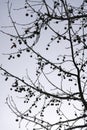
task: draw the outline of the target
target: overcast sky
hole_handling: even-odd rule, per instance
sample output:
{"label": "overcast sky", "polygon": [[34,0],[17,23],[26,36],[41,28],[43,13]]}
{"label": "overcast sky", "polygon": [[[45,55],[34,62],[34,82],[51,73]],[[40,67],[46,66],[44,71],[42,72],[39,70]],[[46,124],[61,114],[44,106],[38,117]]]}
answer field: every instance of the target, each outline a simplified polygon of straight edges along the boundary
{"label": "overcast sky", "polygon": [[[9,89],[10,89],[9,82],[7,85],[4,81],[4,80],[3,76],[0,76],[0,129],[3,130],[25,130],[25,128],[23,125],[20,129],[18,123],[16,122],[15,121],[16,116],[12,113],[6,104],[5,105],[6,98],[9,94],[10,92],[10,96],[12,94]],[[0,34],[0,65],[3,64],[4,64],[5,69],[6,68],[9,68],[9,66],[12,70],[13,68],[12,64],[14,63],[9,63],[8,60],[8,58],[1,53],[9,52],[10,42],[9,43],[9,39],[5,34],[4,36],[1,32]],[[0,0],[0,29],[3,29],[3,26],[7,26],[10,21],[9,22],[7,7],[7,0]],[[15,0],[15,3],[13,4],[18,5],[16,4],[20,5],[24,3],[24,1],[22,0]]]}
{"label": "overcast sky", "polygon": [[[3,130],[19,130],[19,126],[17,122],[15,122],[15,115],[13,114],[5,103],[5,100],[8,95],[14,94],[14,93],[9,91],[10,87],[8,82],[8,84],[4,83],[4,79],[3,76],[0,76],[0,129]],[[15,72],[16,75],[17,69],[19,69],[21,70],[19,71],[23,71],[22,68],[23,67],[24,67],[23,63],[23,61],[19,61],[21,60],[17,61],[17,63],[9,62],[8,63],[8,59],[7,56],[5,56],[2,54],[9,51],[10,43],[9,39],[5,34],[4,36],[1,32],[0,34],[0,65],[3,64],[3,68],[4,67],[9,70],[13,72]],[[6,2],[8,1],[6,0],[0,0],[0,30],[4,28],[2,27],[8,25],[8,23],[10,23],[8,16],[7,6]],[[24,0],[12,0],[10,1],[15,1],[14,4],[15,8],[16,6],[18,7],[19,5],[22,6],[24,2]],[[78,5],[82,0],[70,0],[74,3]],[[24,130],[26,129],[22,123],[21,129],[20,127],[20,130]],[[17,66],[17,64],[20,63],[21,62],[21,63],[23,66],[22,66],[19,68]],[[15,71],[15,70],[12,65],[15,64],[13,65],[17,67],[14,68],[16,68],[16,72]],[[24,19],[21,16],[20,20]],[[15,17],[17,18],[18,17],[19,19],[19,16]],[[24,74],[26,73],[24,72],[23,72]]]}

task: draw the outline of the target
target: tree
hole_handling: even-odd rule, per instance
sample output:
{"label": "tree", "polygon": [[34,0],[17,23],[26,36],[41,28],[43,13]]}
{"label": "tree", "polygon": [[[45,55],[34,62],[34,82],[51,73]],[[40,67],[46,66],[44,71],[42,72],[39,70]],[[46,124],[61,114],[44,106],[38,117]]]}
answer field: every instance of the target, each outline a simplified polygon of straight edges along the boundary
{"label": "tree", "polygon": [[[27,68],[26,73],[27,78],[23,77],[22,78],[9,72],[1,65],[0,70],[4,72],[3,74],[6,78],[5,77],[6,82],[9,78],[14,78],[14,82],[12,83],[11,90],[14,90],[15,92],[24,94],[24,104],[28,103],[29,105],[28,109],[23,112],[17,108],[16,104],[11,96],[6,99],[7,104],[14,114],[18,115],[16,121],[19,121],[19,123],[23,120],[27,120],[27,127],[29,127],[29,124],[33,124],[33,130],[40,130],[38,129],[47,130],[51,130],[53,129],[58,130],[62,130],[85,129],[87,126],[87,84],[87,46],[86,42],[87,38],[86,30],[87,24],[87,0],[83,0],[79,7],[74,6],[72,1],[64,0],[49,0],[51,1],[43,0],[39,0],[33,1],[29,0],[25,0],[25,4],[23,8],[15,9],[17,11],[25,10],[24,12],[29,21],[25,24],[19,23],[13,19],[12,14],[12,3],[8,2],[8,11],[10,20],[15,31],[15,33],[11,34],[2,30],[0,31],[4,34],[10,36],[11,46],[11,50],[15,50],[17,51],[6,54],[8,56],[8,60],[12,60],[16,58],[22,58],[22,54],[29,55],[28,59],[29,58],[33,58],[35,65],[33,69],[35,69],[34,78],[32,79],[29,74],[28,71],[29,68]],[[56,119],[53,118],[53,113],[51,118],[51,112],[53,112]],[[23,31],[18,31],[20,27]],[[50,121],[49,118],[49,113],[50,115]],[[27,54],[24,53],[27,52]]]}

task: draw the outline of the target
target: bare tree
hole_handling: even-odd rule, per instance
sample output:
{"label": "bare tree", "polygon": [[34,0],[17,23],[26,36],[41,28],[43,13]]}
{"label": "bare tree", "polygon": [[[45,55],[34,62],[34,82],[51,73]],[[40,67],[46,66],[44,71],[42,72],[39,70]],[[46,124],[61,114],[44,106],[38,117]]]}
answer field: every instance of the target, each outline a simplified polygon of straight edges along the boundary
{"label": "bare tree", "polygon": [[[0,70],[4,72],[6,82],[9,78],[9,77],[14,78],[14,83],[12,83],[11,89],[18,93],[25,93],[24,100],[24,104],[28,103],[29,105],[28,109],[22,112],[18,108],[12,97],[8,97],[6,100],[7,104],[14,114],[18,115],[16,121],[19,121],[19,123],[23,120],[27,121],[26,125],[28,129],[30,124],[33,124],[33,130],[40,130],[38,129],[47,130],[69,130],[78,129],[85,130],[87,127],[87,89],[87,42],[86,44],[87,36],[87,0],[83,0],[83,2],[77,7],[73,4],[72,0],[70,4],[68,0],[38,0],[34,1],[29,0],[25,0],[25,4],[23,8],[15,9],[17,11],[21,11],[21,9],[26,11],[25,16],[29,18],[26,24],[15,22],[11,14],[12,10],[12,3],[8,2],[8,11],[10,20],[15,31],[15,34],[11,34],[5,31],[5,32],[1,30],[1,32],[9,36],[10,36],[11,46],[11,50],[15,49],[17,51],[6,54],[9,60],[15,59],[17,57],[22,59],[22,54],[26,52],[29,57],[33,59],[36,67],[33,68],[36,70],[34,79],[31,78],[28,72],[29,68],[27,68],[26,73],[26,78],[24,77],[22,78],[9,72],[2,66],[0,66]],[[19,28],[21,28],[22,32],[19,31]],[[53,117],[54,114],[55,120]]]}

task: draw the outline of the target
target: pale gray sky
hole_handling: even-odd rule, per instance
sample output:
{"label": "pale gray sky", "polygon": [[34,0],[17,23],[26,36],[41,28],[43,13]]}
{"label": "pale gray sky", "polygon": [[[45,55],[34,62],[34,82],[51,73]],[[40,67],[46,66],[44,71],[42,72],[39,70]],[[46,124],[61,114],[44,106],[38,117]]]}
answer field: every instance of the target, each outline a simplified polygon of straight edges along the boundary
{"label": "pale gray sky", "polygon": [[[6,98],[11,91],[8,90],[10,89],[9,82],[7,85],[4,81],[4,80],[3,76],[0,76],[0,129],[3,130],[17,130],[22,129],[20,130],[25,130],[25,128],[23,125],[20,129],[18,123],[16,122],[15,121],[16,116],[12,113],[6,104],[5,105]],[[9,37],[6,37],[8,36],[2,34],[1,32],[0,35],[0,65],[3,64],[5,68],[6,66],[7,70],[8,68],[12,68],[10,69],[13,70],[13,64],[12,62],[8,62],[8,60],[7,56],[2,55],[2,53],[9,52],[10,43],[9,41]],[[7,4],[6,5],[7,0],[0,0],[0,24],[0,29],[4,29],[2,28],[1,27],[2,26],[8,26],[10,22],[8,17]],[[14,3],[16,6],[17,4],[20,5],[25,2],[23,1],[25,0],[18,0],[17,2],[17,0]]]}

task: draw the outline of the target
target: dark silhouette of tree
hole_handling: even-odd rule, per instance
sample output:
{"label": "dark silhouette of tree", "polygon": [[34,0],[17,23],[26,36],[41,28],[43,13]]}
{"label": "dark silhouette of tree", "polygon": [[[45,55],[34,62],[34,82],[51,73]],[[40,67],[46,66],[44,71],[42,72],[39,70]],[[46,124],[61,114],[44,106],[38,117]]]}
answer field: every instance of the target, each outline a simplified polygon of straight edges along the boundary
{"label": "dark silhouette of tree", "polygon": [[[87,40],[87,0],[83,0],[79,6],[75,6],[72,0],[70,2],[70,4],[68,0],[38,0],[34,1],[29,0],[25,0],[25,4],[23,8],[15,9],[17,11],[25,10],[24,12],[26,17],[28,18],[28,22],[25,24],[19,23],[13,19],[11,12],[12,12],[12,5],[8,0],[8,9],[9,17],[11,21],[13,27],[16,33],[12,34],[1,30],[1,32],[9,36],[10,36],[11,46],[11,50],[15,49],[17,51],[10,53],[6,54],[9,60],[15,59],[17,57],[22,59],[22,54],[26,52],[25,56],[26,55],[30,56],[27,58],[31,58],[34,60],[36,67],[36,74],[34,79],[31,78],[28,72],[28,67],[26,71],[26,76],[28,80],[24,77],[22,78],[9,72],[2,66],[0,66],[0,70],[4,72],[3,74],[6,78],[5,77],[5,81],[9,80],[9,77],[14,78],[14,82],[10,89],[15,91],[15,93],[21,93],[25,94],[24,99],[24,104],[28,103],[29,105],[28,109],[22,112],[18,108],[12,97],[7,97],[6,102],[9,107],[17,116],[16,121],[20,123],[22,120],[26,120],[26,125],[28,129],[30,124],[33,124],[33,130],[41,130],[39,129],[46,130],[69,130],[78,129],[85,130],[87,127],[87,85]],[[20,26],[22,30],[21,34],[19,30]],[[53,117],[54,114],[55,120]]]}

